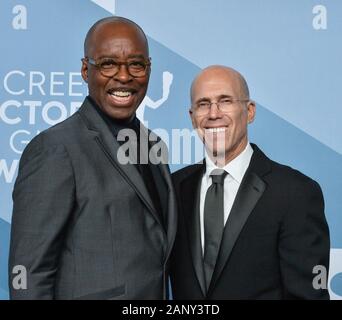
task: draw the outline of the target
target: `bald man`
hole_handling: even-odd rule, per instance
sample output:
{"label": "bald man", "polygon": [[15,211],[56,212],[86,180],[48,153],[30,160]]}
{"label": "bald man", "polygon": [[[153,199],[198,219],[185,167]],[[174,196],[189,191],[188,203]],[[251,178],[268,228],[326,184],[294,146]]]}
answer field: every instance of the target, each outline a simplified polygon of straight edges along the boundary
{"label": "bald man", "polygon": [[[15,299],[167,299],[168,261],[175,234],[176,224],[176,211],[175,198],[169,169],[164,159],[158,158],[157,153],[162,142],[142,125],[136,117],[136,110],[146,94],[151,68],[147,39],[141,28],[130,20],[119,17],[109,17],[96,22],[86,35],[81,73],[84,80],[88,85],[89,94],[78,112],[65,121],[39,134],[26,148],[21,159],[18,177],[13,192],[14,205],[13,210],[9,269],[10,298]],[[27,273],[27,289],[17,285],[15,269],[17,265],[23,266]],[[145,141],[146,145],[138,142]]]}
{"label": "bald man", "polygon": [[317,286],[315,266],[328,272],[330,246],[328,225],[325,218],[323,197],[319,184],[298,171],[270,160],[255,144],[249,143],[247,126],[254,121],[256,110],[255,104],[250,98],[247,84],[243,76],[233,69],[222,66],[212,66],[203,70],[192,83],[190,116],[194,127],[205,146],[205,159],[203,163],[189,166],[173,174],[173,178],[179,205],[178,229],[174,249],[172,255],[171,276],[174,299],[330,299],[324,280]]}

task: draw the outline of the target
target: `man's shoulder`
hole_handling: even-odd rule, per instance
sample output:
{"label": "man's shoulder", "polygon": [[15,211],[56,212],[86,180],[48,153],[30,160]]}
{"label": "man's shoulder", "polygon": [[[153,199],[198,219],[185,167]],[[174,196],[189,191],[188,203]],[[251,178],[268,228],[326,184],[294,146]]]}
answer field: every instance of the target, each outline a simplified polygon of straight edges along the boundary
{"label": "man's shoulder", "polygon": [[299,170],[292,167],[291,166],[280,163],[273,160],[269,160],[271,164],[272,169],[272,173],[276,180],[279,180],[279,183],[285,184],[286,183],[290,185],[294,188],[294,187],[303,186],[315,186],[315,187],[319,186],[317,182],[313,179],[304,173]]}
{"label": "man's shoulder", "polygon": [[273,185],[277,185],[282,186],[286,188],[298,189],[304,188],[304,191],[307,187],[312,188],[320,188],[317,182],[308,176],[304,173],[288,165],[272,160],[265,155],[256,145],[252,144],[254,151],[252,158],[253,163],[250,164],[253,166],[253,171],[259,171],[262,167],[261,171],[262,175],[267,182],[271,182]]}
{"label": "man's shoulder", "polygon": [[176,185],[180,184],[180,183],[188,178],[202,169],[204,164],[202,163],[195,163],[197,164],[190,165],[183,168],[172,173],[172,177],[173,181],[175,184]]}
{"label": "man's shoulder", "polygon": [[24,151],[26,153],[36,153],[45,150],[53,148],[57,146],[64,146],[68,143],[72,141],[76,135],[75,133],[78,131],[78,127],[79,117],[77,112],[70,117],[63,121],[55,125],[44,130],[34,137],[27,146]]}
{"label": "man's shoulder", "polygon": [[44,134],[47,135],[60,134],[66,130],[77,130],[77,123],[81,122],[80,121],[79,113],[77,112],[75,112],[75,113],[63,121],[56,124],[43,131]]}

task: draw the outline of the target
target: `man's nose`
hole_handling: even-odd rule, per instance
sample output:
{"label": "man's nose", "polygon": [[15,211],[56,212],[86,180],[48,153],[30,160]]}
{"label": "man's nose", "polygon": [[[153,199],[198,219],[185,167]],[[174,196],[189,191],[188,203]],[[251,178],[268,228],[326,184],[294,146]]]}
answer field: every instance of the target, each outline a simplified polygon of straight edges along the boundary
{"label": "man's nose", "polygon": [[209,118],[211,119],[215,119],[219,117],[220,117],[221,113],[217,103],[212,103],[209,111]]}
{"label": "man's nose", "polygon": [[121,64],[118,71],[114,77],[114,79],[120,81],[121,83],[125,83],[130,81],[132,80],[132,76],[129,74],[128,70],[127,65],[123,64]]}

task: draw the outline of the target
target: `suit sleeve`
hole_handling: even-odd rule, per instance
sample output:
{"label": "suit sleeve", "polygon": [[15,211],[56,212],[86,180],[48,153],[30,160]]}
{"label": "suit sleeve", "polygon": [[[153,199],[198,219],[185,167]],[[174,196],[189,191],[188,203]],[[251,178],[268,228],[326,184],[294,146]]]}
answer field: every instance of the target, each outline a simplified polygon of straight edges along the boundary
{"label": "suit sleeve", "polygon": [[[71,213],[74,202],[74,180],[72,166],[65,147],[61,144],[57,145],[44,146],[42,134],[33,140],[26,148],[21,158],[18,175],[13,192],[13,210],[11,232],[9,267],[10,299],[54,299],[54,287],[58,266],[59,258],[65,236],[65,228]],[[16,265],[25,266],[27,273],[27,289],[19,289],[14,285],[16,274],[12,271]]]}
{"label": "suit sleeve", "polygon": [[[284,295],[287,299],[329,299],[329,294],[327,289],[314,288],[314,279],[318,274],[313,272],[315,266],[323,266],[328,274],[330,246],[329,231],[324,212],[324,202],[322,192],[320,186],[312,180],[308,180],[291,188],[291,192],[288,211],[283,220],[279,239],[280,243],[279,250],[280,260],[280,264],[282,279],[285,290]],[[321,273],[322,278],[319,283],[325,282],[325,275]]]}

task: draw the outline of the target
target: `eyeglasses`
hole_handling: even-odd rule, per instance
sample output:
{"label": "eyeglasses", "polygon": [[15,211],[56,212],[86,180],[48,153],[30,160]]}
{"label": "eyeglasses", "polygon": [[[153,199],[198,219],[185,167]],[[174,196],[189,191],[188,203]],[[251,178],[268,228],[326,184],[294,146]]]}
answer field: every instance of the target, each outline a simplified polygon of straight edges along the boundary
{"label": "eyeglasses", "polygon": [[232,110],[234,106],[234,103],[239,102],[247,102],[251,100],[245,99],[244,99],[222,98],[224,99],[221,99],[217,102],[212,102],[204,100],[202,101],[197,102],[192,108],[195,113],[199,115],[208,114],[211,108],[211,105],[216,104],[217,108],[222,112],[228,112]]}
{"label": "eyeglasses", "polygon": [[137,78],[146,76],[148,67],[151,63],[150,58],[147,60],[136,59],[131,61],[125,62],[120,62],[112,58],[103,58],[96,60],[86,57],[81,60],[87,62],[98,68],[101,74],[106,77],[113,77],[119,72],[121,65],[125,65],[128,72],[131,76]]}

